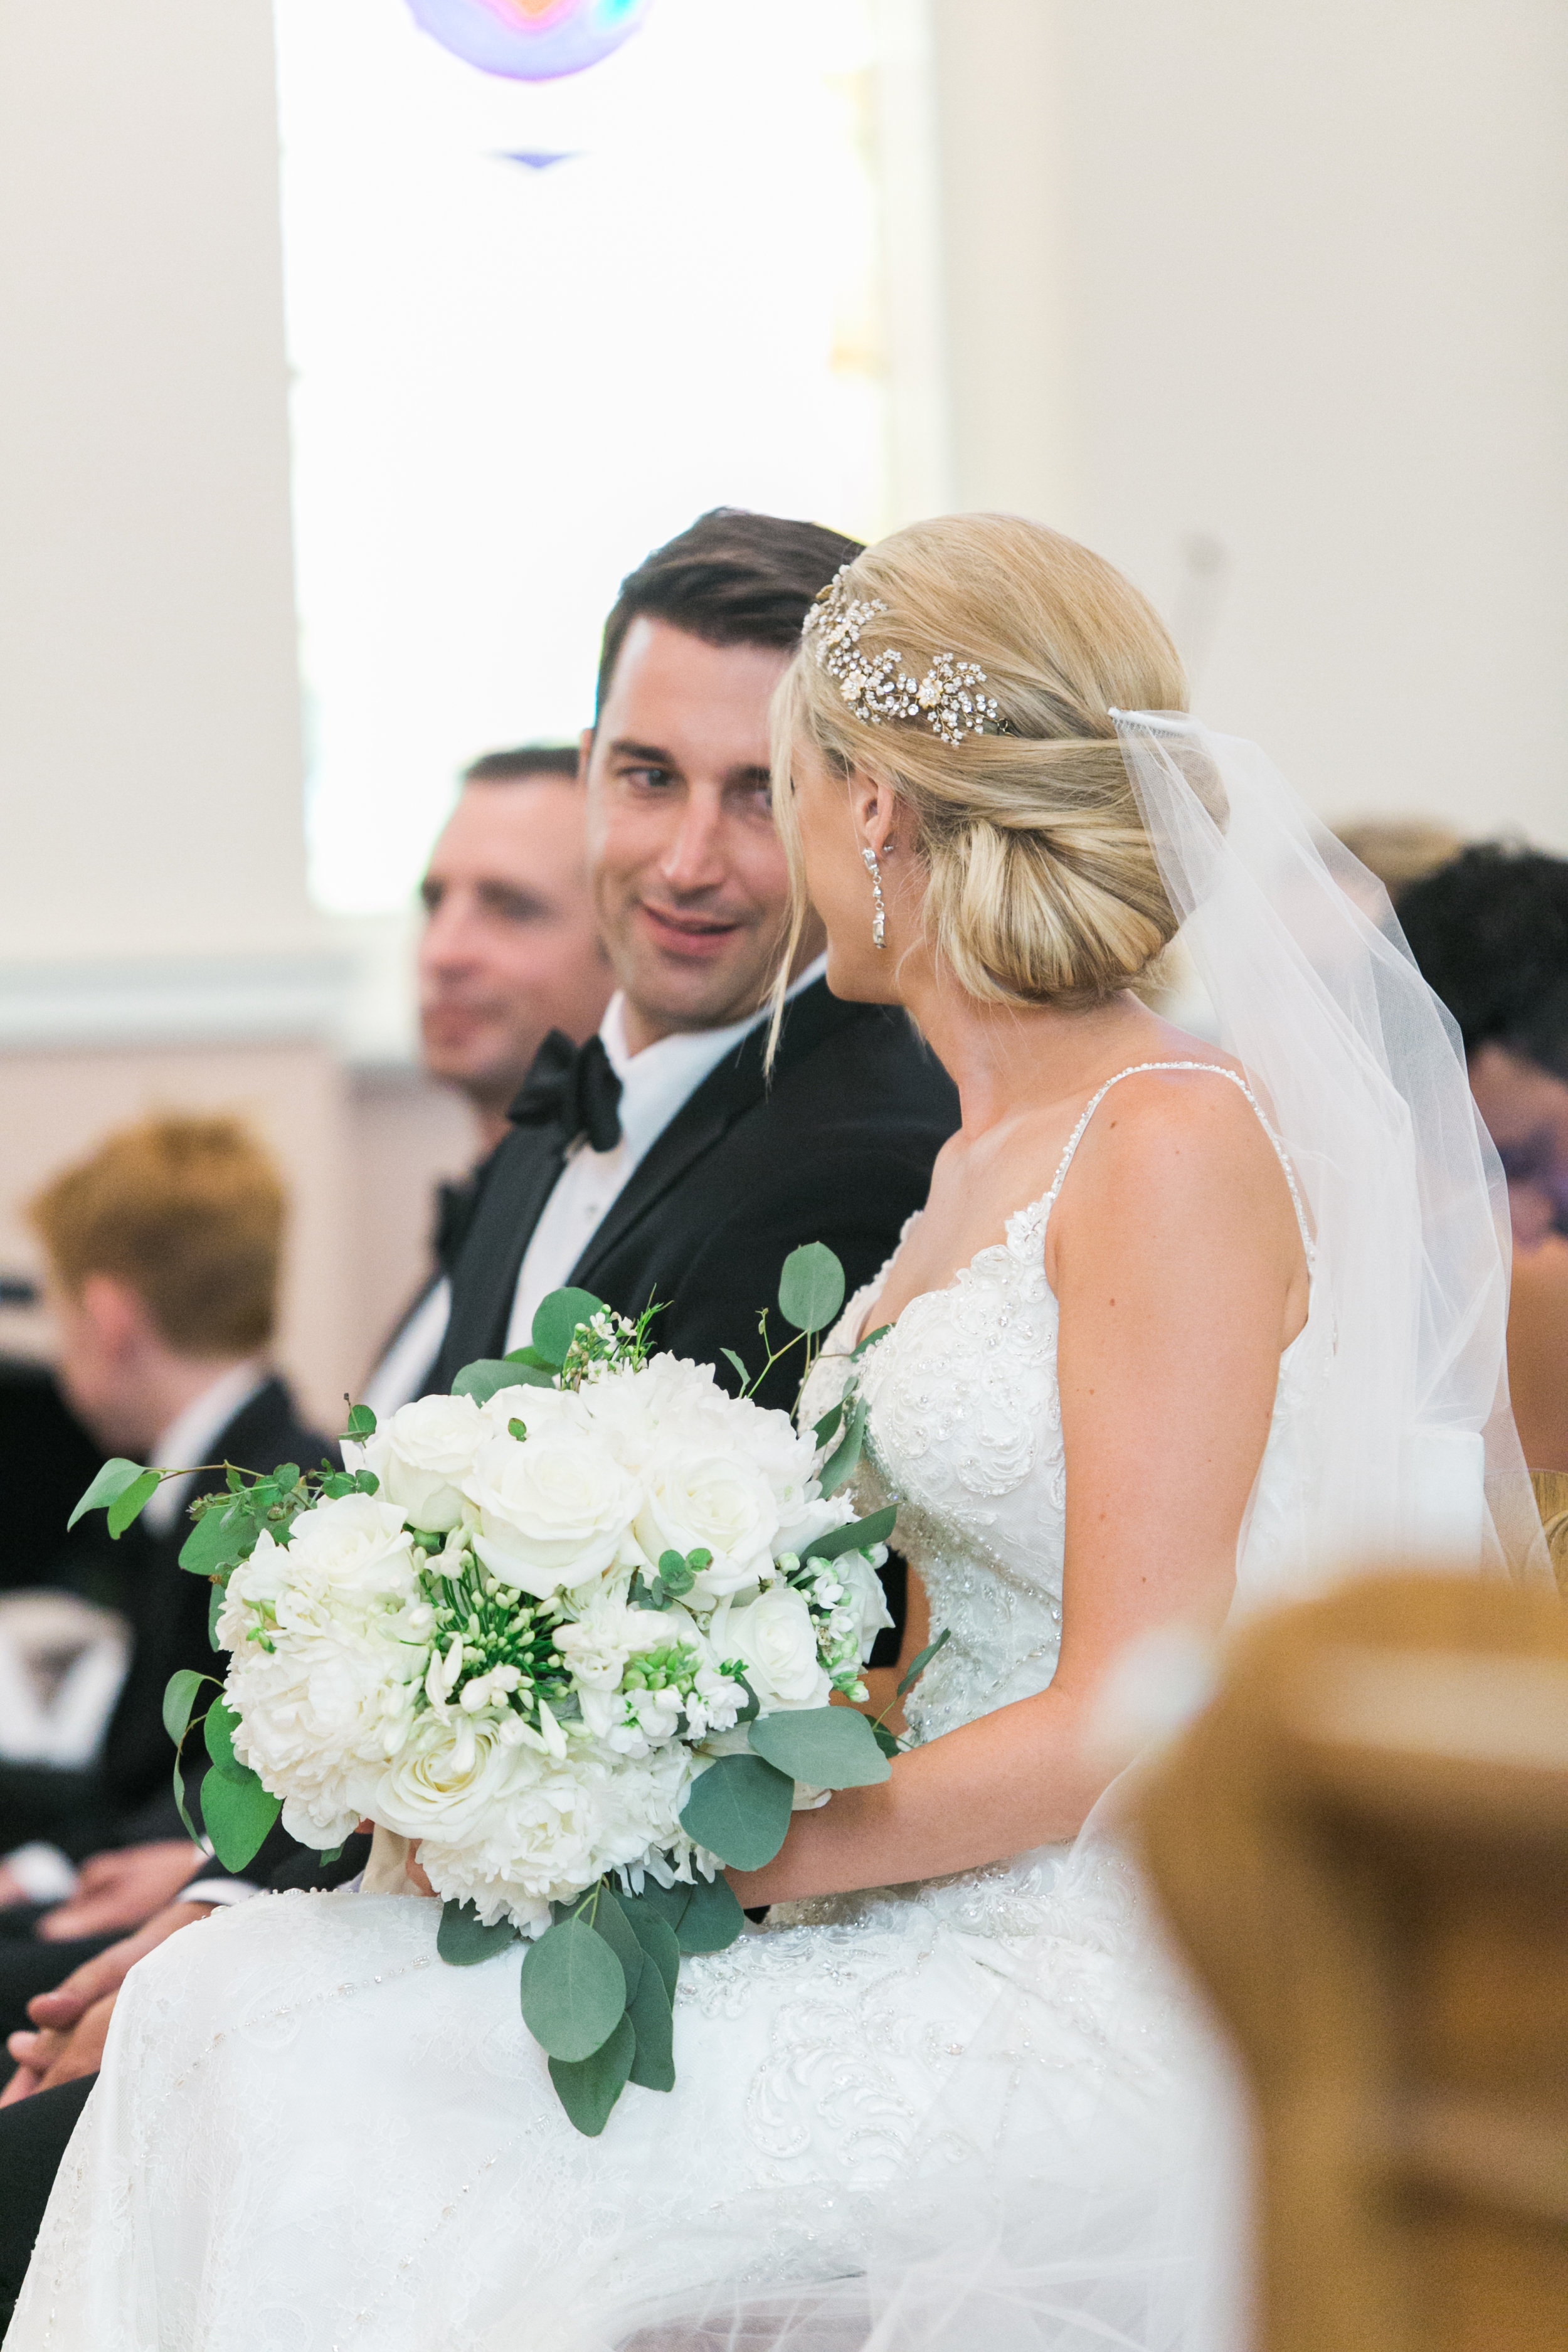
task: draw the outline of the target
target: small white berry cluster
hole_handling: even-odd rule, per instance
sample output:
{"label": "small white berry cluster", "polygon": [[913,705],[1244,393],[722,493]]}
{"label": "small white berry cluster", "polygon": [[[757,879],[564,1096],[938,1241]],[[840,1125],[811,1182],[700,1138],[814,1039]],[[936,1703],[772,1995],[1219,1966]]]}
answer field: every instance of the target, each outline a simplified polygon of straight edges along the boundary
{"label": "small white berry cluster", "polygon": [[892,719],[911,719],[927,723],[939,739],[956,746],[967,736],[1002,730],[995,699],[983,692],[987,680],[982,668],[946,651],[936,655],[921,679],[905,670],[902,654],[890,648],[874,656],[859,651],[860,632],[874,616],[889,609],[880,600],[861,600],[849,595],[845,586],[846,565],[817,598],[806,616],[803,631],[826,675],[837,679],[841,694],[859,718],[875,726]]}

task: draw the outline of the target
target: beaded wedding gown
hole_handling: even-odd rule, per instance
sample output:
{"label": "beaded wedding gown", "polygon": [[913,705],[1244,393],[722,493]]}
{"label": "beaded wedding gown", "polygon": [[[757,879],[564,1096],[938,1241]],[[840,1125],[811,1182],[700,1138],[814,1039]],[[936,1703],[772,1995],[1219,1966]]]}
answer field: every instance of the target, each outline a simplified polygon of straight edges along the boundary
{"label": "beaded wedding gown", "polygon": [[[1237,2237],[1213,2121],[1212,2063],[1115,1844],[1095,1834],[952,1879],[779,1907],[727,1952],[685,1962],[678,1997],[674,2095],[629,2090],[596,2141],[568,2125],[519,2012],[520,1948],[470,1969],[437,1961],[436,1902],[347,1893],[263,1896],[176,1936],[136,1967],[119,2002],[100,2080],[68,2150],[7,2342],[8,2352],[714,2352],[721,2347],[841,2352],[863,2346],[1215,2352],[1229,2334],[1227,2283],[1203,2246]],[[922,1741],[1047,1685],[1059,1651],[1066,1479],[1056,1373],[1058,1308],[1042,1267],[1045,1229],[1079,1138],[1075,1134],[1052,1187],[945,1289],[919,1297],[857,1366],[870,1412],[861,1507],[900,1499],[899,1537],[949,1638],[910,1707]],[[1242,1601],[1289,1551],[1312,1447],[1303,1442],[1331,1357],[1317,1308],[1282,1360],[1277,1404],[1238,1566]],[[837,1392],[879,1281],[851,1301],[813,1377],[805,1409],[819,1413]]]}

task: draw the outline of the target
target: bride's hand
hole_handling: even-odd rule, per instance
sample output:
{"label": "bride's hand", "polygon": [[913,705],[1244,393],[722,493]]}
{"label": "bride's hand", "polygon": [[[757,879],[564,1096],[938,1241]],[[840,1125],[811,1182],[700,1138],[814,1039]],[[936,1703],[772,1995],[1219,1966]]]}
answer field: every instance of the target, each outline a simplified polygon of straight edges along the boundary
{"label": "bride's hand", "polygon": [[412,1889],[422,1895],[434,1896],[435,1891],[425,1871],[418,1862],[419,1843],[416,1840],[410,1845],[405,1865],[405,1874]]}

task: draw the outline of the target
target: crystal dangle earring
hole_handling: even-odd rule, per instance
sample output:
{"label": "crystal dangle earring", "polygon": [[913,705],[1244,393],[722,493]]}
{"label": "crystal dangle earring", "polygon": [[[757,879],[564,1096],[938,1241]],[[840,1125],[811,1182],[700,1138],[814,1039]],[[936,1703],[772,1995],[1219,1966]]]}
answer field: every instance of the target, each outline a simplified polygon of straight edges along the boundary
{"label": "crystal dangle earring", "polygon": [[862,849],[862,856],[869,877],[874,902],[872,938],[875,948],[881,950],[885,945],[886,914],[879,862],[875,851],[868,846]]}

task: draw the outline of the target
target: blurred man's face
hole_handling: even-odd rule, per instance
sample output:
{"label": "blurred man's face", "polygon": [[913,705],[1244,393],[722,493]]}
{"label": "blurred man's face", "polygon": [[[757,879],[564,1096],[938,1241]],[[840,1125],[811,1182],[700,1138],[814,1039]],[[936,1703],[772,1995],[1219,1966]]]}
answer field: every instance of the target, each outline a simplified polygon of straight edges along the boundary
{"label": "blurred man's face", "polygon": [[115,1276],[92,1273],[75,1293],[51,1278],[48,1294],[57,1333],[56,1371],[61,1391],[83,1424],[109,1450],[126,1449],[141,1459],[159,1435],[157,1402],[149,1400],[145,1367],[154,1332],[144,1306],[131,1286]]}
{"label": "blurred man's face", "polygon": [[465,1092],[489,1121],[499,1127],[546,1033],[559,1027],[579,1043],[595,1031],[611,991],[612,976],[598,942],[585,866],[584,792],[576,783],[543,778],[468,784],[437,845],[421,890],[428,918],[419,953],[420,1013],[425,1062],[431,1074]]}
{"label": "blurred man's face", "polygon": [[[584,738],[591,866],[599,920],[617,982],[626,992],[627,1040],[635,1052],[666,1034],[728,1025],[757,1011],[771,983],[787,919],[788,874],[769,804],[768,702],[789,657],[783,651],[750,646],[713,647],[662,621],[639,616],[626,634],[595,731]],[[802,945],[801,964],[820,950],[820,929],[814,923]]]}
{"label": "blurred man's face", "polygon": [[1468,1061],[1471,1088],[1481,1117],[1498,1148],[1508,1179],[1510,1216],[1516,1244],[1523,1250],[1537,1247],[1553,1230],[1568,1234],[1568,1081],[1491,1040],[1478,1049]]}

